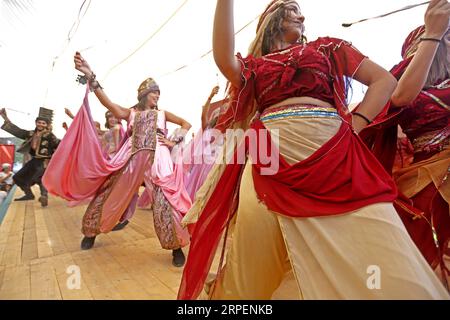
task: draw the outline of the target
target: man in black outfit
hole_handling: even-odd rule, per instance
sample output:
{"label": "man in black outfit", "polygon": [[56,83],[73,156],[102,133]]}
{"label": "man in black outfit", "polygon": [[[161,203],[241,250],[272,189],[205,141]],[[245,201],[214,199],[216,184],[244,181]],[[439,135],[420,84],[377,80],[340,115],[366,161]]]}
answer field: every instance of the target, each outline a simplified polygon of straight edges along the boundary
{"label": "man in black outfit", "polygon": [[33,130],[25,130],[18,127],[11,122],[8,117],[4,108],[0,109],[0,115],[5,121],[1,128],[16,137],[25,140],[17,151],[26,154],[28,152],[32,159],[26,163],[13,177],[14,182],[24,191],[25,195],[14,200],[17,201],[34,200],[35,198],[31,188],[35,183],[39,185],[41,194],[39,201],[44,208],[48,205],[48,193],[41,180],[49,161],[56,149],[59,143],[59,139],[50,131],[51,117],[45,117],[40,114],[35,120],[36,128]]}

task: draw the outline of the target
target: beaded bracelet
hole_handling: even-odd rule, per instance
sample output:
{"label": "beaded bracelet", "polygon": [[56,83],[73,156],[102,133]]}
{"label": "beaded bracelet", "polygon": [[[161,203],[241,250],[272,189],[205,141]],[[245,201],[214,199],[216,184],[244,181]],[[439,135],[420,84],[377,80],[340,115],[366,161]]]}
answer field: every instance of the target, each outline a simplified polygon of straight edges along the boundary
{"label": "beaded bracelet", "polygon": [[91,75],[90,76],[84,75],[78,75],[77,80],[78,82],[82,84],[87,84],[85,83],[89,82],[91,92],[95,91],[97,89],[104,89],[96,79],[96,77],[95,73],[91,73]]}

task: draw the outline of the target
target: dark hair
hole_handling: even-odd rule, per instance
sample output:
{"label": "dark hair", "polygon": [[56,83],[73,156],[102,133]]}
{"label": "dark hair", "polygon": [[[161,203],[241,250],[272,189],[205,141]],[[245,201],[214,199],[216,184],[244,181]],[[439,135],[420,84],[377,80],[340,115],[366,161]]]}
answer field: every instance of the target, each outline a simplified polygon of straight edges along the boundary
{"label": "dark hair", "polygon": [[106,123],[105,121],[105,126],[108,130],[109,129],[112,127],[109,124],[109,118],[114,117],[114,114],[110,111],[108,111],[110,110],[106,111],[105,115]]}
{"label": "dark hair", "polygon": [[[146,105],[148,100],[147,98],[148,94],[144,96],[139,100],[138,104],[137,104],[133,107],[138,110],[145,110]],[[158,106],[155,106],[155,109],[158,110]]]}
{"label": "dark hair", "polygon": [[44,117],[38,116],[35,120],[35,122],[39,121],[43,121],[47,123],[47,125],[50,125],[50,121],[49,119]]}

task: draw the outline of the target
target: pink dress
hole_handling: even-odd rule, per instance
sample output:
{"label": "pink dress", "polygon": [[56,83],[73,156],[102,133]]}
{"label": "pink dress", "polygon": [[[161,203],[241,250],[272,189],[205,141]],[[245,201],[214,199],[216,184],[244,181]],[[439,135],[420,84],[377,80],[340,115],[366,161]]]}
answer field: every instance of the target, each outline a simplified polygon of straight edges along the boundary
{"label": "pink dress", "polygon": [[119,222],[129,218],[133,215],[139,188],[145,180],[146,185],[151,186],[154,198],[153,208],[156,233],[164,249],[177,249],[189,244],[189,235],[187,230],[181,227],[181,219],[190,207],[191,202],[183,184],[183,174],[182,167],[171,162],[170,151],[156,140],[156,127],[165,128],[165,111],[148,110],[144,111],[132,110],[128,122],[126,137],[117,153],[110,159],[104,156],[101,146],[97,138],[95,126],[91,115],[86,91],[83,104],[49,164],[43,179],[44,184],[52,194],[59,196],[69,201],[80,202],[92,198],[83,218],[82,231],[85,236],[89,237],[108,232]]}
{"label": "pink dress", "polygon": [[218,134],[221,132],[207,127],[205,131],[200,130],[186,147],[183,152],[185,175],[185,185],[192,202],[194,201],[195,195],[198,189],[202,186],[215,162],[218,154],[219,153],[223,143],[223,136]]}
{"label": "pink dress", "polygon": [[[102,149],[104,155],[107,159],[111,159],[117,152],[118,151],[126,133],[122,126],[119,123],[118,127],[115,127],[111,128],[104,133],[101,137],[101,141]],[[115,131],[118,130],[119,137],[118,138],[118,143],[116,143],[115,138]]]}

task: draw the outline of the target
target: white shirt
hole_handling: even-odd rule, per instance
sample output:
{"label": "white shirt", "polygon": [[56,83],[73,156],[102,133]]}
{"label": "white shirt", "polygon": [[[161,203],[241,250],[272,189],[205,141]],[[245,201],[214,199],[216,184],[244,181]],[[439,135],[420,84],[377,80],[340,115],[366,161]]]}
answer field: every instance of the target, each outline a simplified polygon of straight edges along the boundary
{"label": "white shirt", "polygon": [[[8,185],[13,185],[14,183],[13,179],[12,178],[14,174],[13,173],[10,177],[3,181],[3,183],[10,184]],[[8,175],[4,172],[0,172],[0,179],[2,179]]]}

